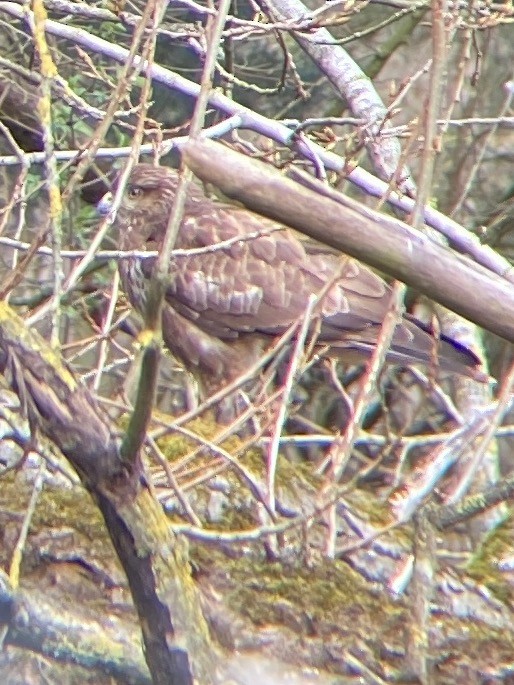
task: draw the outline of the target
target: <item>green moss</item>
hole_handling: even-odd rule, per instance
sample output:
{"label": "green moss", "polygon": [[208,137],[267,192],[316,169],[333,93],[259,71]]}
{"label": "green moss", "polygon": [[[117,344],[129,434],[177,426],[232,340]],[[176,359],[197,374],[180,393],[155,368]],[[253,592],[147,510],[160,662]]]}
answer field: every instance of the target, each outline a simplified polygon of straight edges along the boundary
{"label": "green moss", "polygon": [[[202,447],[201,439],[216,442],[216,437],[222,429],[216,422],[210,413],[206,414],[188,423],[186,427],[188,431],[198,436],[198,440],[186,436],[177,431],[172,432],[164,438],[159,439],[158,444],[165,457],[172,463],[194,450]],[[236,452],[242,445],[242,441],[236,436],[232,436],[221,444],[221,447],[230,453]],[[168,425],[173,425],[173,417],[155,412],[154,417],[156,421]],[[208,447],[203,451],[208,453]]]}
{"label": "green moss", "polygon": [[231,506],[225,509],[223,517],[219,520],[213,522],[205,521],[205,528],[208,529],[223,531],[240,531],[254,529],[256,524],[255,517],[248,507],[242,508]]}
{"label": "green moss", "polygon": [[[199,436],[197,440],[174,431],[165,437],[158,440],[158,445],[164,456],[172,465],[176,465],[187,456],[191,457],[184,469],[180,466],[175,475],[186,482],[189,474],[194,474],[195,478],[201,475],[202,469],[211,469],[217,462],[222,468],[223,474],[232,485],[243,485],[241,492],[246,489],[247,483],[241,472],[213,450],[206,446],[202,447],[201,440],[211,441],[216,445],[217,437],[223,429],[209,413],[187,424],[187,430]],[[279,496],[288,495],[301,497],[315,485],[319,485],[322,478],[313,474],[312,465],[306,462],[292,463],[280,453],[277,463],[275,485]],[[235,434],[219,444],[219,448],[233,457],[256,482],[263,484],[266,477],[267,463],[262,450],[254,446],[245,448],[245,442]],[[173,421],[172,417],[155,414],[155,418],[171,426]],[[239,521],[241,517],[237,512],[233,518]],[[245,499],[245,495],[238,494],[238,499]],[[238,530],[243,526],[237,526]]]}
{"label": "green moss", "polygon": [[235,586],[227,599],[231,607],[249,618],[257,625],[282,622],[284,602],[299,616],[308,616],[310,621],[319,621],[340,626],[351,620],[354,627],[367,616],[372,615],[385,627],[401,615],[402,608],[381,594],[373,592],[367,582],[342,561],[324,561],[311,570],[302,564],[286,565],[275,563],[257,562],[253,559],[244,558],[225,562]]}
{"label": "green moss", "polygon": [[478,551],[471,560],[466,570],[469,575],[476,581],[484,585],[493,593],[496,598],[510,606],[514,606],[514,588],[499,568],[498,561],[505,557],[510,557],[512,553],[512,541],[514,533],[514,521],[510,517],[490,533]]}
{"label": "green moss", "polygon": [[376,528],[383,528],[389,526],[394,522],[394,518],[391,512],[391,508],[387,500],[380,499],[372,492],[368,492],[362,489],[354,488],[344,498],[350,506],[358,511],[360,516]]}
{"label": "green moss", "polygon": [[[76,530],[80,534],[84,536],[90,544],[89,548],[91,552],[96,553],[108,554],[109,558],[113,557],[112,547],[102,517],[87,491],[79,486],[69,488],[53,488],[46,485],[39,496],[35,510],[30,523],[30,530],[31,534],[37,534],[44,529],[53,528],[63,528]],[[0,491],[0,508],[7,511],[24,515],[31,495],[31,485],[12,472],[3,476]]]}
{"label": "green moss", "polygon": [[70,527],[86,537],[95,546],[107,545],[111,548],[104,522],[99,511],[87,491],[79,486],[68,489],[58,488],[60,489],[46,488],[42,492],[32,520],[32,529],[63,526]]}

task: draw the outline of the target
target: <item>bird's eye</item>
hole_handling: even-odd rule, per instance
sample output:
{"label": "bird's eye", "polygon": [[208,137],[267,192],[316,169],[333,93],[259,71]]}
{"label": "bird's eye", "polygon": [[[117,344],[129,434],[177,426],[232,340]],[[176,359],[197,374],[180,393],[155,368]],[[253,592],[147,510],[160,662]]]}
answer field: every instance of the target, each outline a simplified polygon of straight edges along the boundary
{"label": "bird's eye", "polygon": [[128,188],[128,197],[132,199],[139,197],[143,194],[143,190],[141,187],[137,186],[132,186]]}

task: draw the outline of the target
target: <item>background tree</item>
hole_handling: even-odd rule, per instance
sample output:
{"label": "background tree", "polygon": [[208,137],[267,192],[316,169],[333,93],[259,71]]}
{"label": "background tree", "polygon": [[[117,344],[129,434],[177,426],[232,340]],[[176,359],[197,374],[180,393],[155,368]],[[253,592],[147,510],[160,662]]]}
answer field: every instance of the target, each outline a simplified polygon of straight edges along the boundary
{"label": "background tree", "polygon": [[[512,7],[501,3],[337,2],[307,8],[296,0],[212,5],[150,1],[109,5],[35,0],[31,6],[0,1],[0,138],[2,161],[0,365],[6,381],[3,404],[2,559],[7,574],[2,580],[5,681],[37,682],[42,667],[60,682],[97,682],[114,676],[121,682],[205,682],[232,677],[251,683],[253,665],[229,656],[231,650],[245,648],[366,678],[413,674],[423,682],[471,682],[479,671],[500,682],[512,651],[501,629],[511,624],[507,570],[509,523],[497,530],[511,487],[509,427],[514,329],[509,251]],[[177,164],[180,151],[184,165],[229,197],[367,261],[397,281],[375,353],[363,368],[319,360],[309,348],[309,311],[267,359],[246,374],[260,380],[238,420],[230,427],[217,425],[209,411],[220,396],[197,407],[195,383],[160,349],[159,312],[176,227],[182,212],[178,194],[144,322],[132,313],[119,289],[114,263],[121,258],[111,216],[100,222],[93,207],[118,169],[129,168],[139,157]],[[499,385],[439,374],[437,370],[382,367],[399,309],[405,305],[429,325],[469,346],[482,358]],[[104,523],[126,576],[141,625],[150,677],[136,649],[135,624],[125,582],[105,536]],[[481,621],[482,633],[455,647],[464,619]],[[71,632],[64,597],[73,597],[84,629]],[[184,539],[192,541],[197,579],[192,581]],[[106,656],[89,636],[99,632],[111,648]],[[277,627],[264,647],[259,625]],[[36,611],[43,589],[48,600],[43,620]],[[385,588],[406,594],[394,605]],[[213,652],[222,646],[227,652],[218,664]],[[200,142],[200,133],[225,143]],[[436,624],[434,611],[452,620]],[[155,390],[159,412],[151,413]],[[80,667],[60,666],[55,657]],[[63,530],[73,531],[61,546]],[[380,583],[377,596],[368,581]]]}

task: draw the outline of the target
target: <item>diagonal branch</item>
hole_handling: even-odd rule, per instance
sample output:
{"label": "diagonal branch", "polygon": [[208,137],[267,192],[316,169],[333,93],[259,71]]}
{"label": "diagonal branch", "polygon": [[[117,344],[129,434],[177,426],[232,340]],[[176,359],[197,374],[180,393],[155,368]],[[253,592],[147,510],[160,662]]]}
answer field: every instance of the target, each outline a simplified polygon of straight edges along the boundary
{"label": "diagonal branch", "polygon": [[192,685],[193,677],[207,684],[211,681],[212,658],[207,629],[191,575],[184,541],[174,535],[160,505],[153,496],[144,473],[141,458],[129,463],[120,459],[120,441],[114,428],[102,413],[87,388],[79,383],[57,353],[36,333],[28,330],[23,322],[8,305],[0,303],[0,370],[19,397],[33,431],[38,431],[54,442],[74,467],[102,513],[110,536],[128,579],[133,599],[140,618],[147,662],[155,684]]}
{"label": "diagonal branch", "polygon": [[387,273],[409,285],[451,310],[514,343],[514,289],[511,283],[446,247],[437,244],[429,238],[400,221],[363,206],[316,181],[309,180],[309,189],[285,177],[267,164],[249,159],[215,141],[189,141],[182,147],[185,162],[199,178],[220,188],[225,195],[242,203],[254,211],[283,223]]}

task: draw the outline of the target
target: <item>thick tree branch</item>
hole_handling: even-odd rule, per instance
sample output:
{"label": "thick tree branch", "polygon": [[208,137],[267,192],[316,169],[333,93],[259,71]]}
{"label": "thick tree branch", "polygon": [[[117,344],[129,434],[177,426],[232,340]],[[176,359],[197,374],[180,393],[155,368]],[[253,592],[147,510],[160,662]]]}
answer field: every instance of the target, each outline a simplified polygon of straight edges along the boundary
{"label": "thick tree branch", "polygon": [[199,178],[220,188],[225,195],[242,203],[252,210],[279,221],[352,256],[404,282],[446,307],[509,341],[514,342],[514,288],[511,283],[446,247],[437,244],[428,237],[400,221],[372,210],[315,181],[309,180],[309,188],[286,178],[271,166],[248,158],[216,142],[205,140],[188,142],[182,148],[185,162]]}
{"label": "thick tree branch", "polygon": [[38,430],[55,443],[77,471],[102,513],[110,536],[126,573],[142,628],[147,662],[155,684],[191,685],[195,677],[203,683],[211,682],[212,658],[208,634],[187,559],[186,542],[173,534],[160,505],[153,496],[147,483],[140,458],[129,463],[120,458],[120,442],[112,426],[101,413],[89,391],[77,381],[61,359],[38,334],[30,331],[8,305],[0,303],[0,370],[18,396],[33,431]]}
{"label": "thick tree branch", "polygon": [[6,576],[0,572],[0,623],[8,624],[8,630],[3,643],[32,650],[52,659],[57,653],[60,659],[84,666],[86,668],[97,668],[114,678],[131,685],[150,685],[151,681],[141,650],[136,649],[137,637],[135,631],[129,632],[123,622],[111,615],[109,628],[81,616],[78,622],[75,614],[63,612],[62,608],[42,599],[40,592],[36,593],[25,590],[14,590],[10,585]]}
{"label": "thick tree branch", "polygon": [[[232,126],[254,130],[280,144],[291,146],[308,160],[314,155],[328,169],[346,173],[345,160],[311,141],[308,145],[298,137],[295,130],[278,121],[269,119],[237,103],[216,90],[211,92],[209,104],[221,112],[233,118]],[[442,233],[459,251],[471,255],[477,261],[499,274],[507,274],[511,265],[487,245],[482,245],[475,236],[458,224],[431,207],[425,207],[424,218],[426,223]],[[74,45],[80,45],[89,50],[124,64],[128,57],[128,50],[103,39],[81,28],[70,26],[61,22],[46,20],[46,30],[51,34],[68,40]],[[409,197],[391,192],[387,184],[358,166],[347,174],[350,181],[362,188],[365,192],[380,198],[386,197],[389,203],[405,212],[411,212],[415,202]],[[142,72],[150,74],[153,80],[192,97],[198,97],[199,85],[157,64],[143,66]],[[0,11],[18,19],[24,19],[24,9],[17,3],[0,1]],[[34,153],[25,156],[31,163],[44,161],[43,153]],[[161,147],[162,155],[170,151],[175,141],[165,141]],[[15,156],[3,159],[3,164],[19,164],[19,159]],[[58,159],[70,159],[69,153],[63,153]],[[130,155],[130,147],[121,156]],[[119,151],[112,151],[113,156],[119,156]],[[153,152],[153,145],[146,152]]]}

